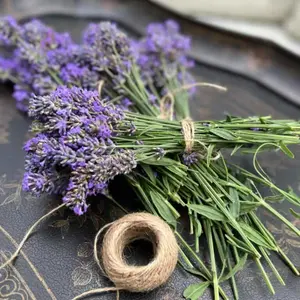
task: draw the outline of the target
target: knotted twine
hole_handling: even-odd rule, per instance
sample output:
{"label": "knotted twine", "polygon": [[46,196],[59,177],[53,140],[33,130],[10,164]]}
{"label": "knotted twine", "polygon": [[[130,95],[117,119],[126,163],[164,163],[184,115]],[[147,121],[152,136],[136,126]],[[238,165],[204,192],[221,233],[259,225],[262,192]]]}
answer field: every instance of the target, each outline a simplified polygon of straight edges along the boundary
{"label": "knotted twine", "polygon": [[[170,227],[159,217],[146,213],[131,213],[112,223],[108,224],[98,231],[95,237],[94,244],[94,254],[95,260],[99,267],[115,285],[114,287],[99,288],[88,291],[74,298],[76,300],[93,294],[113,291],[117,293],[117,300],[119,299],[119,290],[126,290],[132,292],[145,292],[150,291],[166,283],[176,266],[178,257],[178,245],[174,234]],[[151,242],[154,250],[154,257],[149,264],[142,266],[136,266],[127,264],[124,256],[124,251],[127,246],[134,241],[141,239],[145,239]],[[0,266],[0,270],[11,263],[18,255],[25,242],[36,227],[44,220],[55,212],[66,205],[65,203],[60,205],[46,214],[34,223],[27,232],[15,252],[5,263]],[[104,237],[101,250],[102,258],[102,267],[98,254],[97,246],[101,233],[107,229],[107,231]]]}
{"label": "knotted twine", "polygon": [[182,133],[184,138],[185,144],[185,152],[187,153],[191,153],[193,148],[194,142],[194,137],[195,131],[194,124],[191,118],[186,118],[181,121],[182,129]]}
{"label": "knotted twine", "polygon": [[[177,89],[170,91],[161,99],[160,104],[160,114],[157,118],[171,120],[173,119],[175,99],[174,98],[176,93],[180,92],[184,90],[188,90],[194,87],[199,86],[212,87],[219,90],[223,91],[227,91],[227,88],[225,87],[214,84],[203,82],[195,82],[197,83],[187,84],[182,86]],[[193,148],[194,143],[194,139],[195,129],[192,119],[188,117],[181,121],[182,129],[182,133],[184,138],[185,144],[185,153],[191,153]],[[217,160],[221,154],[217,153],[216,157],[212,158],[213,160]],[[199,153],[201,159],[205,157]],[[168,103],[170,107],[166,107]],[[167,101],[169,99],[169,103]],[[198,141],[198,143],[202,143]],[[204,148],[206,148],[204,144]]]}

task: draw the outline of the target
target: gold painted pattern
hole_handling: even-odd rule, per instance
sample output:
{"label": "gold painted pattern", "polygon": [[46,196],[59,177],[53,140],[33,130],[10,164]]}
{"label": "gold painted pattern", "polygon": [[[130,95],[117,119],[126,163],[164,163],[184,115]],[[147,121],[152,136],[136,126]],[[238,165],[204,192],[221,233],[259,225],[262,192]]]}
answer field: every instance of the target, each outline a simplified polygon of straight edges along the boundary
{"label": "gold painted pattern", "polygon": [[[28,264],[37,278],[43,286],[49,295],[51,299],[52,300],[57,300],[56,296],[54,294],[36,268],[26,255],[22,249],[20,252],[20,256],[22,256]],[[15,247],[17,248],[18,244],[17,243],[7,231],[0,225],[0,230]],[[0,299],[11,300],[19,300],[19,298],[6,298],[8,299],[0,297]],[[24,279],[19,275],[19,281],[21,277],[23,281],[23,285],[25,283]],[[36,299],[32,293],[33,297],[34,298],[27,298],[30,299],[34,300]],[[16,273],[17,271],[13,266],[9,266],[14,269]],[[1,277],[0,279],[0,290],[1,288]],[[21,299],[23,300],[23,298],[20,298]],[[1,269],[0,271],[1,273]],[[1,297],[1,293],[0,295]]]}
{"label": "gold painted pattern", "polygon": [[[8,267],[0,269],[0,299],[11,300],[36,300],[36,298],[32,292],[29,287],[15,267],[11,266],[6,266]],[[8,259],[8,256],[2,251],[0,251],[0,261],[2,262]]]}

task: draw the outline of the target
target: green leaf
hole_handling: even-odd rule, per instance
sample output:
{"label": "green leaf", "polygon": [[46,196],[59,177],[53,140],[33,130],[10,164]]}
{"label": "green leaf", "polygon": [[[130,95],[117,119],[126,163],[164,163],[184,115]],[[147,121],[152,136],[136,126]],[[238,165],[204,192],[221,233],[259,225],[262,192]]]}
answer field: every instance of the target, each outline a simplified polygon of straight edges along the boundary
{"label": "green leaf", "polygon": [[288,147],[281,141],[280,140],[279,145],[281,149],[285,154],[291,158],[294,158],[294,155]]}
{"label": "green leaf", "polygon": [[261,203],[257,202],[249,201],[241,201],[240,204],[240,215],[248,213],[256,209],[260,206],[261,206]]}
{"label": "green leaf", "polygon": [[193,223],[195,230],[195,235],[198,237],[200,237],[202,233],[202,227],[201,223],[197,218],[193,218]]}
{"label": "green leaf", "polygon": [[295,212],[292,208],[290,208],[290,212],[291,212],[293,216],[299,219],[300,219],[300,213]]}
{"label": "green leaf", "polygon": [[236,140],[236,136],[231,133],[231,131],[223,129],[219,129],[215,128],[216,129],[211,129],[210,132],[215,135],[222,138],[223,139],[233,141],[231,140]]}
{"label": "green leaf", "polygon": [[188,288],[186,288],[183,295],[184,295],[185,299],[196,300],[197,300],[204,294],[205,290],[209,287],[210,283],[211,282],[201,282],[203,283],[198,283],[190,285]]}
{"label": "green leaf", "polygon": [[266,124],[266,121],[264,117],[259,117],[259,119],[262,124]]}
{"label": "green leaf", "polygon": [[152,165],[163,166],[173,166],[177,164],[178,164],[178,162],[172,159],[165,157],[164,157],[160,159],[154,158],[148,158],[144,160],[143,161],[144,164]]}
{"label": "green leaf", "polygon": [[154,174],[153,169],[151,169],[149,165],[141,164],[140,164],[143,169],[149,178],[153,183],[156,183],[156,178]]}
{"label": "green leaf", "polygon": [[231,151],[231,156],[232,156],[243,146],[241,143],[240,145],[236,145],[232,152]]}
{"label": "green leaf", "polygon": [[274,195],[272,196],[268,196],[264,198],[265,201],[274,202],[279,202],[283,201],[285,197],[282,195]]}
{"label": "green leaf", "polygon": [[202,278],[207,278],[203,273],[193,268],[189,268],[184,266],[184,265],[180,263],[180,262],[179,260],[180,265],[184,268],[184,270],[192,274]]}
{"label": "green leaf", "polygon": [[170,193],[170,187],[169,182],[167,178],[169,177],[166,176],[162,176],[162,180],[165,188],[167,189],[168,193]]}
{"label": "green leaf", "polygon": [[165,202],[165,200],[159,193],[152,191],[150,191],[150,196],[152,201],[160,216],[168,223],[174,225],[176,224],[176,218],[175,218],[173,213],[170,208]]}
{"label": "green leaf", "polygon": [[288,188],[288,193],[285,195],[287,196],[287,200],[294,204],[295,205],[300,206],[300,199],[296,193],[295,193],[291,187]]}
{"label": "green leaf", "polygon": [[227,220],[223,213],[222,213],[216,208],[214,208],[210,206],[198,204],[189,204],[188,207],[197,213],[209,219],[216,221],[227,221]]}
{"label": "green leaf", "polygon": [[233,188],[229,188],[229,192],[232,202],[230,205],[230,209],[229,207],[230,212],[234,218],[237,218],[239,216],[240,212],[240,203],[239,196],[237,190]]}
{"label": "green leaf", "polygon": [[226,115],[226,122],[232,122],[232,118],[231,115]]}
{"label": "green leaf", "polygon": [[220,282],[226,281],[232,277],[238,272],[243,269],[244,266],[247,260],[248,254],[245,254],[231,270],[225,275],[221,277]]}
{"label": "green leaf", "polygon": [[221,155],[220,159],[221,157],[221,163],[222,161],[223,168],[225,172],[227,182],[228,180],[229,182],[229,174],[226,162],[223,156],[224,155]]}
{"label": "green leaf", "polygon": [[247,224],[243,222],[239,222],[240,227],[241,227],[249,239],[250,240],[256,244],[264,247],[269,249],[276,250],[273,245],[270,245],[264,237],[255,229]]}
{"label": "green leaf", "polygon": [[214,144],[210,144],[207,149],[207,159],[206,157],[207,163],[207,167],[209,167],[213,151],[215,146]]}
{"label": "green leaf", "polygon": [[226,234],[225,235],[229,243],[234,246],[244,251],[245,252],[254,254],[252,250],[250,249],[249,248],[246,243],[245,243],[238,239],[232,236],[230,236]]}

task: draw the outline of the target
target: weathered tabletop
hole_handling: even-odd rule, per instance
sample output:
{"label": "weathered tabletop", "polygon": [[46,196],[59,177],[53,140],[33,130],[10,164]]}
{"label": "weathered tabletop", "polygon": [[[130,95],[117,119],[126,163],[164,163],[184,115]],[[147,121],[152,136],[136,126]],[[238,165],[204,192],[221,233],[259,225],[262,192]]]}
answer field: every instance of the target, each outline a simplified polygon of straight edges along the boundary
{"label": "weathered tabletop", "polygon": [[[285,99],[300,101],[299,85],[295,80],[300,77],[300,61],[277,49],[272,46],[255,41],[227,35],[185,20],[178,18],[186,33],[191,34],[195,41],[192,54],[200,60],[194,71],[197,80],[220,84],[228,88],[228,92],[223,93],[210,89],[199,88],[197,96],[190,104],[194,119],[223,118],[225,111],[235,115],[270,115],[280,118],[299,118],[300,108]],[[84,223],[68,217],[69,222],[55,221],[66,219],[66,216],[57,215],[41,226],[25,245],[23,250],[11,270],[0,270],[0,299],[49,299],[68,300],[78,294],[95,287],[105,287],[111,285],[108,280],[101,276],[93,260],[91,244],[97,227],[121,216],[122,212],[103,199],[98,199],[94,212]],[[10,86],[0,86],[0,259],[7,257],[15,248],[16,242],[20,241],[28,227],[48,210],[58,204],[60,199],[36,199],[22,193],[20,185],[23,167],[22,143],[28,138],[27,131],[30,121],[24,116],[16,111]],[[240,291],[240,299],[299,299],[300,291],[299,278],[295,277],[275,255],[274,259],[289,287],[282,287],[267,268],[277,293],[274,297],[269,294],[255,263],[249,262],[246,269],[236,277]],[[176,16],[148,4],[140,14],[135,13],[137,1],[126,1],[122,5],[117,1],[112,1],[117,8],[118,14],[112,12],[115,6],[105,6],[108,18],[115,14],[115,19],[121,20],[124,28],[133,34],[138,34],[147,22]],[[300,165],[300,150],[295,149],[297,158],[293,161],[277,153],[261,156],[261,164],[276,182],[283,187],[291,186],[299,193]],[[137,294],[121,293],[121,299],[169,300],[182,299],[182,292],[190,283],[197,282],[197,278],[186,274],[178,267],[174,274],[166,286],[147,294]],[[262,217],[270,230],[274,233],[280,244],[296,265],[300,267],[300,241],[284,227],[270,216],[261,211]],[[75,38],[79,39],[81,30],[92,19],[55,15],[43,15],[42,19],[57,29],[70,31]],[[141,259],[149,253],[147,247],[141,243],[136,251],[128,253],[132,260]],[[125,190],[121,195],[123,204],[134,210],[138,207],[129,191]],[[246,168],[251,168],[251,158],[241,157],[237,161]],[[288,211],[289,203],[277,205],[280,211],[290,218]],[[115,294],[104,294],[101,299],[115,299]],[[212,299],[209,290],[203,298]],[[120,186],[121,182],[117,182],[115,190],[122,190]],[[300,221],[293,220],[294,224],[300,226]],[[224,287],[230,294],[230,287]],[[248,78],[240,74],[249,74]]]}

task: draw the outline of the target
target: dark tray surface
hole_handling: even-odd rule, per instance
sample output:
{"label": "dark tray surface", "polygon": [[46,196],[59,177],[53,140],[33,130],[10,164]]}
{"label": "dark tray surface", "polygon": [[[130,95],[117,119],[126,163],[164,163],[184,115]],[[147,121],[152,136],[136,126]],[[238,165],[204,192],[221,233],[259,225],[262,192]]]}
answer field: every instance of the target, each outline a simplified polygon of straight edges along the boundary
{"label": "dark tray surface", "polygon": [[[10,276],[18,284],[11,288],[12,294],[21,293],[27,294],[29,299],[56,299],[67,300],[82,292],[95,287],[104,287],[112,285],[99,272],[94,264],[90,248],[95,232],[94,222],[88,221],[81,227],[76,223],[72,223],[68,231],[66,227],[60,228],[48,227],[56,219],[62,219],[62,216],[56,216],[44,224],[28,241]],[[34,199],[20,192],[20,183],[22,175],[24,154],[21,149],[23,142],[28,138],[27,131],[30,121],[16,111],[9,86],[0,86],[0,153],[1,157],[0,174],[0,257],[15,249],[14,241],[20,241],[27,228],[44,213],[60,202],[46,198]],[[298,118],[300,109],[277,94],[246,78],[213,67],[198,63],[194,71],[197,80],[220,84],[228,88],[228,93],[223,93],[207,88],[199,89],[196,99],[191,102],[191,109],[194,119],[223,118],[224,112],[244,116],[256,114],[263,115],[272,115],[279,118]],[[292,299],[299,299],[300,291],[299,280],[275,257],[276,263],[289,287],[280,286],[274,277],[270,275],[277,293],[272,297],[268,292],[254,263],[250,262],[245,270],[238,275],[238,283],[240,290],[240,299]],[[261,163],[269,174],[283,187],[290,185],[297,191],[300,177],[300,159],[290,160],[279,154],[269,154],[261,158]],[[182,291],[191,283],[197,282],[196,278],[187,275],[178,268],[166,286],[147,294],[138,294],[122,293],[121,299],[161,299],[165,300],[182,299]],[[300,241],[272,218],[262,212],[262,216],[270,230],[277,236],[280,244],[290,256],[296,265],[300,265]],[[78,39],[80,32],[90,19],[55,16],[48,15],[41,19],[60,30],[68,30]],[[99,213],[90,216],[99,226],[122,215],[121,212],[103,199],[99,199]],[[126,197],[122,196],[123,201],[130,207],[136,205],[130,194],[126,193]],[[251,168],[251,159],[242,156],[237,162],[244,166]],[[279,210],[288,215],[288,203],[277,206]],[[114,294],[106,294],[100,299],[116,299]],[[132,254],[133,259],[143,259],[143,255],[136,258],[138,251]],[[209,290],[202,299],[212,299]],[[197,40],[199,35],[192,36]],[[146,248],[141,246],[147,254]],[[225,286],[226,291],[231,289]],[[90,299],[101,298],[96,296]],[[126,28],[132,28],[130,24]]]}

